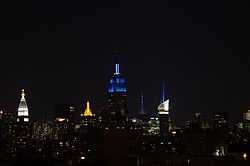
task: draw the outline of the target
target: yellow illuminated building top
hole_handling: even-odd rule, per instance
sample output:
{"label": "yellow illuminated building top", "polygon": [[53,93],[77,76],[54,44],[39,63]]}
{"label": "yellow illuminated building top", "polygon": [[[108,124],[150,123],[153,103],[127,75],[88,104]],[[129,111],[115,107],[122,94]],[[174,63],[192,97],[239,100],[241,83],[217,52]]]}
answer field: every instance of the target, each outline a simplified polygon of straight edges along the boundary
{"label": "yellow illuminated building top", "polygon": [[84,112],[84,116],[93,116],[92,112],[90,108],[90,104],[88,100],[87,102],[87,106]]}

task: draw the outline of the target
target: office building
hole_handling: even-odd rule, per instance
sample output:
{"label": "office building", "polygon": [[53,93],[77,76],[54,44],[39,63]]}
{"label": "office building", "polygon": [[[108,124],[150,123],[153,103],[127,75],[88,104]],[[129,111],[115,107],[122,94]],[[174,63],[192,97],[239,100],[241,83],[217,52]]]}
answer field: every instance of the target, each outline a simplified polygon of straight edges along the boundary
{"label": "office building", "polygon": [[26,102],[24,89],[22,89],[21,97],[18,109],[17,118],[17,122],[29,122],[29,112],[28,107]]}
{"label": "office building", "polygon": [[127,97],[127,92],[126,81],[122,74],[120,72],[120,68],[119,64],[115,64],[115,71],[109,81],[108,86],[108,98],[107,103],[101,113],[101,117],[104,121],[123,125],[124,124],[125,124],[128,119]]}
{"label": "office building", "polygon": [[160,132],[161,138],[162,140],[166,140],[168,136],[168,134],[170,130],[170,123],[169,106],[169,99],[165,100],[165,85],[163,85],[162,90],[161,99],[161,103],[158,107],[158,113],[160,124]]}

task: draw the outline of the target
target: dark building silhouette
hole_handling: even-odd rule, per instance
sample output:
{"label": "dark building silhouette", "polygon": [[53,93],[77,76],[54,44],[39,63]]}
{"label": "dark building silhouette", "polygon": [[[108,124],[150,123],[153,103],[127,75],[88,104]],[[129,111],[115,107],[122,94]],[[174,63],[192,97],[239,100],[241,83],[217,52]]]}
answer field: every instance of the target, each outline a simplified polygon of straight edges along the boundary
{"label": "dark building silhouette", "polygon": [[228,114],[225,112],[214,112],[213,115],[212,119],[213,127],[213,128],[217,129],[222,128],[227,128],[228,126],[227,127],[228,123]]}
{"label": "dark building silhouette", "polygon": [[243,127],[250,132],[250,109],[246,110],[248,111],[243,112]]}

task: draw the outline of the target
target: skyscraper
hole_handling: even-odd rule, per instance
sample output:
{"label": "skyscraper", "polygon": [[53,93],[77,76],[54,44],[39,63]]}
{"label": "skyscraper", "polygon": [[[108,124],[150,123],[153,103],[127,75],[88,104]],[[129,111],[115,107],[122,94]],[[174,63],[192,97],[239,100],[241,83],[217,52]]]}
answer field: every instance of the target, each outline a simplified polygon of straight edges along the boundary
{"label": "skyscraper", "polygon": [[113,75],[110,80],[108,86],[108,91],[109,95],[112,95],[110,96],[117,94],[122,95],[126,95],[127,90],[126,87],[125,83],[125,79],[120,72],[120,66],[119,64],[115,64],[115,73],[114,71]]}
{"label": "skyscraper", "polygon": [[88,100],[87,103],[86,108],[83,115],[85,117],[92,117],[93,116],[92,112],[90,108],[90,104]]}
{"label": "skyscraper", "polygon": [[115,70],[112,76],[109,81],[108,86],[108,100],[106,105],[104,109],[101,114],[103,114],[101,116],[105,119],[110,121],[126,121],[128,116],[127,101],[127,92],[126,83],[125,79],[120,72],[120,66],[119,64],[115,64]]}
{"label": "skyscraper", "polygon": [[22,89],[20,102],[19,105],[17,115],[17,121],[18,125],[15,126],[15,134],[16,140],[15,147],[17,156],[23,156],[24,152],[25,153],[24,149],[26,149],[30,147],[29,140],[32,132],[31,127],[31,123],[29,123],[29,112],[28,107],[26,102],[24,89]]}
{"label": "skyscraper", "polygon": [[213,124],[213,128],[216,129],[223,128],[223,129],[228,127],[228,113],[226,112],[214,112],[213,115],[212,120]]}
{"label": "skyscraper", "polygon": [[29,113],[25,97],[25,94],[24,89],[22,89],[21,98],[18,109],[17,122],[29,122]]}
{"label": "skyscraper", "polygon": [[[90,127],[90,128],[87,128],[89,129],[95,125],[96,120],[95,117],[95,113],[94,115],[90,107],[90,102],[88,101],[87,100],[86,107],[83,114],[81,114],[82,123],[85,127],[87,126]],[[86,128],[84,130],[87,130]]]}
{"label": "skyscraper", "polygon": [[247,111],[243,113],[243,124],[245,129],[247,129],[250,133],[250,109],[247,110]]}
{"label": "skyscraper", "polygon": [[165,100],[165,86],[163,83],[162,90],[161,99],[161,103],[158,107],[158,112],[160,124],[160,133],[162,140],[167,140],[165,139],[169,136],[168,135],[170,128],[170,124],[169,107],[169,99]]}

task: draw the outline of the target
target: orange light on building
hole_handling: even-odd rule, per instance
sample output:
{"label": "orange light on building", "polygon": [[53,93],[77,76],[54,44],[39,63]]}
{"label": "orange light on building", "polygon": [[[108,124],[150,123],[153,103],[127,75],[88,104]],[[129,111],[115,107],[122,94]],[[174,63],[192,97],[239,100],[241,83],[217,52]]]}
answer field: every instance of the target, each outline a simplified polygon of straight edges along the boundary
{"label": "orange light on building", "polygon": [[65,118],[56,118],[56,121],[61,122],[65,121]]}
{"label": "orange light on building", "polygon": [[243,156],[244,161],[245,159],[246,161],[248,156],[247,153],[243,153],[242,158]]}

